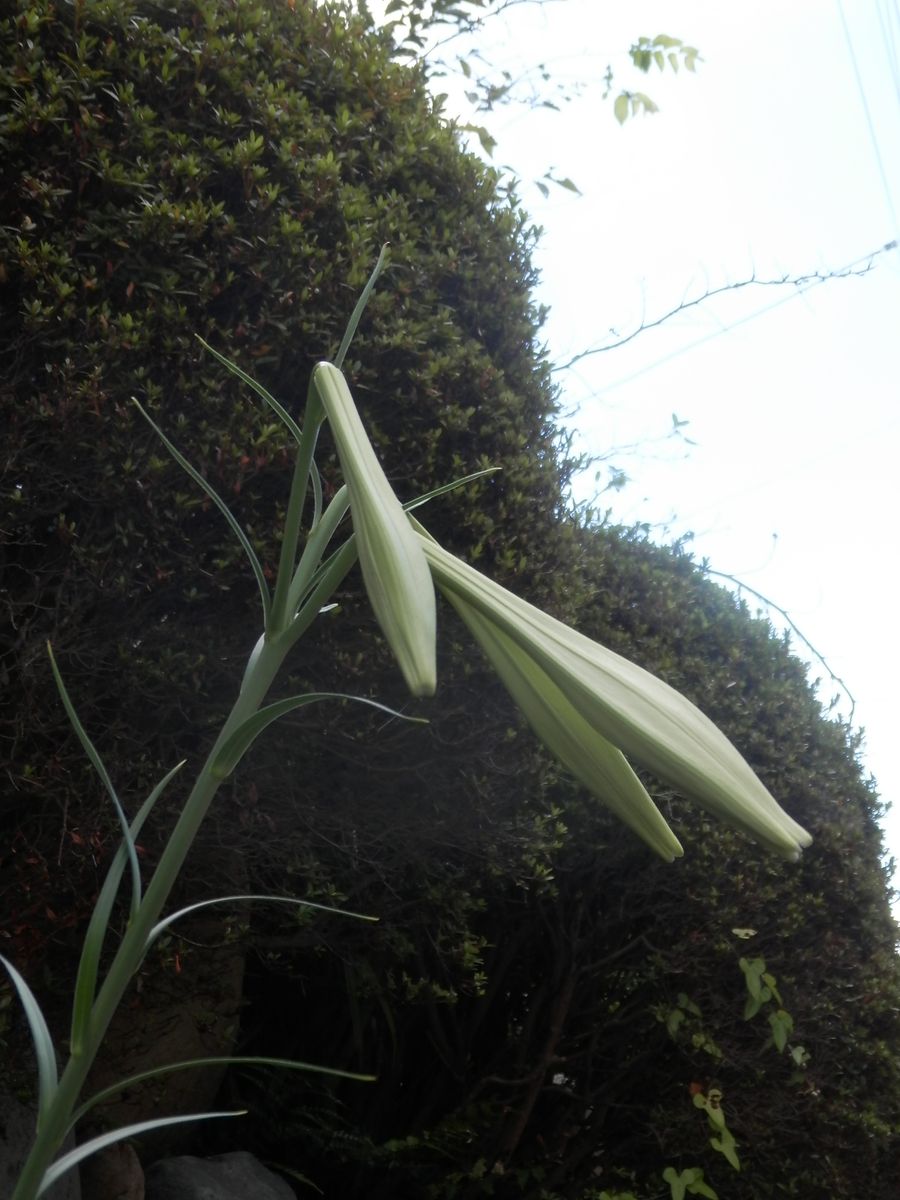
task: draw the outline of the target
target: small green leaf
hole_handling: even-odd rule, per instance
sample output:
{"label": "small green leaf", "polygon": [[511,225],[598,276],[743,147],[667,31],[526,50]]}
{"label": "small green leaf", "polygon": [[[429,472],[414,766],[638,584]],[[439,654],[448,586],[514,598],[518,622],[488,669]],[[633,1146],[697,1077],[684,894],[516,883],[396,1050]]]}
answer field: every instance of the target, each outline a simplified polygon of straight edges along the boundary
{"label": "small green leaf", "polygon": [[570,178],[567,177],[562,179],[554,178],[553,181],[558,186],[574,193],[578,195],[582,194],[580,190]]}
{"label": "small green leaf", "polygon": [[651,114],[659,111],[658,106],[650,97],[643,93],[637,93],[633,94],[632,101],[633,110],[636,112],[639,105],[645,114]]}
{"label": "small green leaf", "polygon": [[469,123],[459,127],[461,131],[475,134],[479,141],[485,153],[488,157],[493,157],[493,153],[497,143],[495,138],[489,133],[485,127]]}
{"label": "small green leaf", "polygon": [[620,125],[625,122],[629,114],[629,107],[630,97],[627,92],[622,92],[616,99],[614,103],[614,114]]}
{"label": "small green leaf", "polygon": [[741,1170],[740,1162],[736,1151],[736,1142],[733,1136],[727,1128],[724,1128],[719,1137],[714,1137],[710,1139],[711,1146],[723,1155],[736,1172]]}
{"label": "small green leaf", "polygon": [[683,1177],[686,1183],[688,1192],[692,1195],[702,1196],[707,1198],[707,1200],[718,1200],[717,1194],[709,1185],[705,1183],[703,1170],[698,1167],[686,1169],[683,1173]]}
{"label": "small green leaf", "polygon": [[739,960],[739,966],[745,977],[746,985],[751,997],[759,998],[761,990],[761,980],[766,968],[765,960],[759,957],[751,959],[742,956]]}
{"label": "small green leaf", "polygon": [[671,1200],[683,1200],[686,1192],[686,1184],[683,1177],[684,1173],[680,1174],[672,1167],[667,1167],[663,1172],[663,1180],[669,1184],[671,1195]]}
{"label": "small green leaf", "polygon": [[679,1028],[685,1018],[685,1014],[682,1009],[677,1008],[670,1011],[666,1020],[666,1025],[667,1031],[674,1040]]}
{"label": "small green leaf", "polygon": [[782,1052],[786,1047],[788,1038],[793,1030],[794,1023],[792,1016],[781,1008],[775,1012],[769,1014],[769,1022],[772,1032],[773,1041],[778,1051]]}

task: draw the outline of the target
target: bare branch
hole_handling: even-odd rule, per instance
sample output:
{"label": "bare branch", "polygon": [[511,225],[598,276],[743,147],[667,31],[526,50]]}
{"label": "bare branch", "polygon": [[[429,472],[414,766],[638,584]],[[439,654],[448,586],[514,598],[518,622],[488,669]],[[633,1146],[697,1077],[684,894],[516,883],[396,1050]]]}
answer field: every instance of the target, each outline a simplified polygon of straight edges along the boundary
{"label": "bare branch", "polygon": [[791,631],[803,644],[827,672],[831,680],[841,688],[850,703],[850,709],[847,719],[848,725],[852,725],[856,704],[855,698],[846,684],[831,668],[823,655],[802,632],[785,609],[760,592],[730,573],[714,570],[704,563],[703,568],[705,574],[727,580],[737,588],[739,596],[742,592],[747,592],[781,617]]}
{"label": "bare branch", "polygon": [[812,287],[830,280],[865,275],[873,269],[875,259],[882,254],[895,250],[899,243],[891,241],[878,249],[843,267],[827,272],[816,271],[805,275],[795,276],[786,275],[770,279],[760,279],[754,274],[747,279],[713,288],[690,300],[684,301],[666,313],[651,321],[642,321],[638,327],[629,334],[607,343],[580,351],[565,362],[554,367],[554,373],[568,370],[585,359],[626,345],[647,330],[658,327],[678,315],[702,304],[718,295],[751,287],[794,287],[798,294]]}

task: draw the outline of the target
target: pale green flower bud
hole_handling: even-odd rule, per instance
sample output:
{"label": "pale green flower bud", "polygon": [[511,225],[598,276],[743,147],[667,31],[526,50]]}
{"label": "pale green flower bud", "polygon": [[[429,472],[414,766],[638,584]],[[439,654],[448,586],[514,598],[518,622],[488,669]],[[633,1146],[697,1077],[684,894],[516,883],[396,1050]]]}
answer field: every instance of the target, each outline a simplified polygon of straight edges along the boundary
{"label": "pale green flower bud", "polygon": [[[423,531],[422,544],[438,585],[454,603],[459,599],[477,611],[489,627],[496,627],[549,678],[586,723],[618,749],[690,798],[696,799],[726,822],[741,828],[786,857],[794,860],[811,841],[810,835],[781,808],[728,739],[690,701],[650,673],[582,635],[489,580],[435,543]],[[493,650],[489,639],[482,643],[489,658]]]}
{"label": "pale green flower bud", "polygon": [[350,498],[350,507],[364,584],[376,617],[413,695],[432,695],[436,687],[436,607],[432,577],[418,537],[384,474],[364,429],[343,374],[331,363],[319,363],[314,369],[313,380],[330,424]]}
{"label": "pale green flower bud", "polygon": [[586,721],[547,674],[514,640],[448,588],[445,595],[479,643],[500,678],[541,741],[584,787],[604,803],[667,862],[682,855],[682,847],[624,756]]}

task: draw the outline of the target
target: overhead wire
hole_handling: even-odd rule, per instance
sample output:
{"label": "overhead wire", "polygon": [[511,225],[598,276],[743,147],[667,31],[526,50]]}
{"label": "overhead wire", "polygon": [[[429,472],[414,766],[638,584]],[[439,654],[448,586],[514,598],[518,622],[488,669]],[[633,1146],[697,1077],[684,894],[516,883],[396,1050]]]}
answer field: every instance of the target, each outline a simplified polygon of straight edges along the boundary
{"label": "overhead wire", "polygon": [[836,0],[837,7],[850,59],[853,67],[874,153],[895,235],[900,231],[900,223],[898,219],[871,111],[866,94],[861,72],[851,37],[843,6],[842,0]]}
{"label": "overhead wire", "polygon": [[[883,43],[898,102],[900,102],[900,64],[894,27],[891,19],[892,13],[888,10],[889,0],[878,0],[876,7],[877,14],[883,37]],[[896,13],[898,23],[900,23],[900,13]],[[897,0],[894,0],[894,9],[897,9]]]}

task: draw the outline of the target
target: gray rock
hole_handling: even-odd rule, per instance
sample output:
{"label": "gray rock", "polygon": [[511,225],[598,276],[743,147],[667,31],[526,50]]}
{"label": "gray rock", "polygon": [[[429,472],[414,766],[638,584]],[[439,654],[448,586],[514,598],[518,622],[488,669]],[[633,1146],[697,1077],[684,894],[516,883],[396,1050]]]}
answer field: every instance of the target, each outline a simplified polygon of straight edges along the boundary
{"label": "gray rock", "polygon": [[[8,1200],[18,1179],[19,1173],[34,1137],[35,1127],[35,1110],[8,1093],[2,1092],[0,1096],[0,1200]],[[45,1193],[43,1200],[82,1200],[77,1170],[72,1170]],[[71,1138],[64,1149],[72,1149]]]}
{"label": "gray rock", "polygon": [[145,1200],[144,1177],[136,1151],[129,1143],[117,1142],[82,1161],[80,1172],[82,1194],[89,1200]]}
{"label": "gray rock", "polygon": [[207,1159],[183,1156],[160,1160],[145,1170],[145,1200],[297,1200],[294,1191],[282,1180],[266,1168],[252,1155],[246,1152],[235,1152]]}

